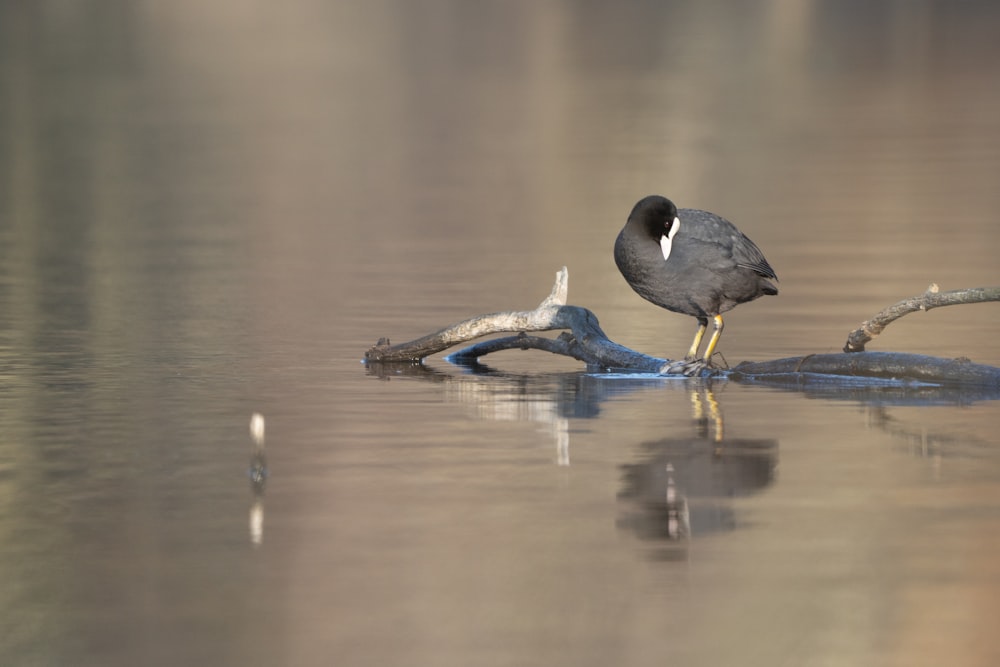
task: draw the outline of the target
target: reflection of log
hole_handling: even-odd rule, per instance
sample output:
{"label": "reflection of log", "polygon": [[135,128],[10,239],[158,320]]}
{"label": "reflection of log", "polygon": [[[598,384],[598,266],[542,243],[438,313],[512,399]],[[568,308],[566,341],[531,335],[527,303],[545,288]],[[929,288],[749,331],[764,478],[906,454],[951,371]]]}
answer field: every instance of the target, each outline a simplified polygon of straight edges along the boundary
{"label": "reflection of log", "polygon": [[903,300],[884,309],[850,333],[843,350],[848,353],[864,351],[866,343],[876,337],[891,323],[907,314],[919,311],[927,311],[937,307],[963,304],[1000,301],[1000,287],[976,288],[939,292],[937,284],[932,284],[924,294]]}
{"label": "reflection of log", "polygon": [[[743,362],[730,371],[707,368],[702,361],[671,361],[639,353],[609,340],[600,327],[596,316],[585,308],[567,305],[568,272],[565,266],[558,274],[551,294],[535,310],[503,312],[474,317],[418,339],[392,346],[387,339],[381,339],[364,354],[366,363],[397,362],[417,362],[431,355],[483,336],[498,333],[513,333],[517,335],[480,342],[451,355],[450,361],[467,363],[493,352],[509,349],[536,349],[575,358],[594,368],[642,373],[725,376],[735,380],[757,380],[766,379],[794,384],[810,377],[888,379],[905,382],[922,382],[932,384],[1000,387],[1000,368],[974,364],[966,359],[948,360],[920,355],[888,353],[823,354],[761,362]],[[875,335],[891,321],[913,310],[908,310],[887,318],[882,318],[866,331]],[[979,295],[965,296],[968,301],[928,301],[925,308],[955,303],[991,300]],[[555,339],[525,334],[556,329],[568,330]]]}

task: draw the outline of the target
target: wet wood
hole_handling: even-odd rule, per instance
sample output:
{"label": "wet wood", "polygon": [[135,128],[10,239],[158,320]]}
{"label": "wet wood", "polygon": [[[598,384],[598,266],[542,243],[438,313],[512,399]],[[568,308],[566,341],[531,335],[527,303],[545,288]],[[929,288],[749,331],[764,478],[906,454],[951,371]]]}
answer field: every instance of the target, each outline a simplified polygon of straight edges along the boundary
{"label": "wet wood", "polygon": [[771,382],[786,379],[790,382],[809,380],[809,376],[820,376],[845,382],[859,379],[892,381],[904,383],[949,386],[977,386],[1000,387],[1000,368],[974,363],[967,358],[947,359],[924,355],[894,352],[848,353],[818,354],[759,362],[742,362],[730,371],[729,378],[736,380],[751,380],[766,379]]}
{"label": "wet wood", "polygon": [[[832,381],[852,382],[861,379],[954,386],[958,385],[1000,387],[1000,368],[975,364],[967,359],[942,359],[930,356],[890,352],[859,352],[811,355],[760,362],[743,362],[731,370],[709,367],[701,361],[667,360],[640,353],[609,340],[600,327],[597,317],[588,309],[566,304],[568,292],[568,271],[565,267],[558,272],[551,294],[534,310],[501,312],[476,316],[417,339],[397,345],[382,338],[364,354],[366,363],[416,363],[431,355],[491,334],[510,333],[514,335],[477,342],[447,357],[452,363],[469,364],[488,354],[510,349],[539,350],[574,358],[597,370],[687,376],[724,377],[739,381],[768,381],[792,384],[822,375]],[[864,325],[855,345],[863,345],[892,321],[914,310],[964,303],[1000,300],[1000,288],[979,288],[942,293],[929,292],[891,306]],[[527,332],[564,330],[557,338],[534,336]]]}
{"label": "wet wood", "polygon": [[572,329],[575,324],[584,333],[591,332],[603,336],[594,317],[592,323],[588,321],[586,310],[566,305],[568,286],[568,270],[564,267],[557,275],[555,283],[549,296],[536,308],[530,311],[508,311],[476,316],[417,339],[393,346],[388,338],[382,338],[364,354],[368,362],[389,362],[418,361],[428,356],[480,337],[496,333],[543,331],[557,329]]}
{"label": "wet wood", "polygon": [[[600,327],[597,317],[588,309],[566,304],[568,289],[568,270],[564,266],[558,273],[551,293],[538,307],[530,311],[508,311],[477,316],[452,325],[434,333],[402,344],[392,345],[388,339],[382,338],[364,354],[366,363],[417,362],[431,355],[484,336],[499,333],[518,333],[516,336],[487,341],[460,351],[448,358],[459,363],[465,363],[487,354],[506,349],[537,349],[575,358],[591,366],[603,369],[691,375],[704,369],[705,365],[699,361],[690,362],[661,359],[640,353],[609,340]],[[538,332],[552,330],[569,330],[557,339],[527,336],[527,332]]]}

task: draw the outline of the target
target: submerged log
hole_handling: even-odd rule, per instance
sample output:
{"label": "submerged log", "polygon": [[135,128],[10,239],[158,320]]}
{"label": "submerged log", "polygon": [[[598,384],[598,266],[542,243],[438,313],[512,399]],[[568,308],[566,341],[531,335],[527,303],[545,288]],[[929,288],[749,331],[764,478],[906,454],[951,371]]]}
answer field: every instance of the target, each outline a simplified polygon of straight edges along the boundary
{"label": "submerged log", "polygon": [[946,386],[981,386],[1000,387],[1000,368],[974,363],[967,358],[947,359],[925,355],[894,352],[851,353],[816,354],[761,362],[742,362],[730,371],[729,378],[736,380],[756,380],[766,378],[772,382],[785,378],[793,381],[808,380],[810,376],[821,376],[842,381],[863,379]]}
{"label": "submerged log", "polygon": [[[921,355],[886,352],[876,353],[855,351],[838,354],[821,354],[759,362],[744,362],[731,369],[715,368],[700,360],[667,360],[640,353],[609,340],[600,327],[597,317],[588,309],[566,304],[568,292],[568,270],[564,267],[558,272],[551,294],[534,310],[501,312],[476,316],[409,342],[393,345],[384,337],[365,353],[365,363],[418,363],[429,356],[484,336],[499,333],[516,334],[473,344],[449,356],[449,362],[467,365],[488,354],[507,349],[540,350],[574,358],[597,370],[682,376],[723,377],[734,380],[759,381],[763,379],[791,383],[811,377],[824,376],[832,380],[860,380],[1000,387],[1000,368],[975,364],[964,358],[951,360]],[[908,312],[940,306],[1000,299],[1000,287],[942,293],[942,300],[929,299],[929,291],[922,302],[909,300],[896,304],[863,325],[852,349],[860,349],[891,322]],[[550,330],[564,330],[557,338],[549,338],[527,334]],[[987,298],[991,289],[994,298]]]}

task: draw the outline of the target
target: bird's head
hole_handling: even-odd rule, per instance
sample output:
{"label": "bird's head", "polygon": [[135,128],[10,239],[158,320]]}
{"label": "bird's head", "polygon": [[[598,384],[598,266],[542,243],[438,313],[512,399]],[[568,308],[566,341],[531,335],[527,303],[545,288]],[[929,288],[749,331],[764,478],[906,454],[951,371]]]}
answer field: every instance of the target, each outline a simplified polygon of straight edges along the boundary
{"label": "bird's head", "polygon": [[677,209],[673,202],[666,198],[658,195],[652,195],[644,198],[635,205],[628,219],[628,224],[635,227],[652,241],[659,244],[665,260],[669,257],[673,239],[681,227]]}

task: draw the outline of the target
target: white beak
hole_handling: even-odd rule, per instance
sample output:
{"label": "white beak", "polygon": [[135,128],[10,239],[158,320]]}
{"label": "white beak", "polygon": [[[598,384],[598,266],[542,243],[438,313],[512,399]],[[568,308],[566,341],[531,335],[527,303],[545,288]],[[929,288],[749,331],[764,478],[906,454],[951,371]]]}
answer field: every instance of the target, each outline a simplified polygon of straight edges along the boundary
{"label": "white beak", "polygon": [[669,233],[661,236],[660,245],[664,260],[666,261],[669,257],[672,247],[672,241],[680,227],[680,221],[678,217],[675,217]]}

